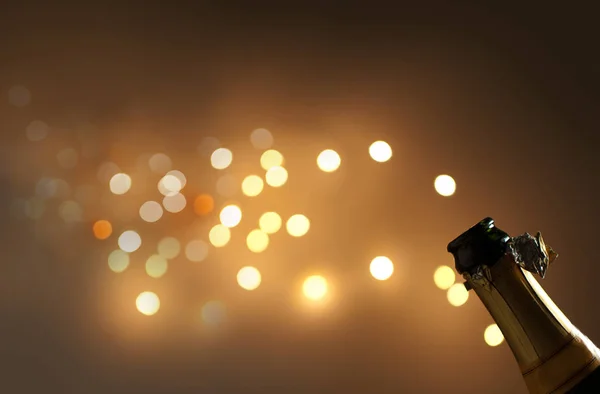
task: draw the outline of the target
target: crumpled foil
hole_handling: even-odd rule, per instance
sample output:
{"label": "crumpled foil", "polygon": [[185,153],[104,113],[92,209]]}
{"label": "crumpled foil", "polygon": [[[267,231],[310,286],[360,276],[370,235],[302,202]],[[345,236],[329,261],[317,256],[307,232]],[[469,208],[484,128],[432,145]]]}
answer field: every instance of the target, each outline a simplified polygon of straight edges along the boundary
{"label": "crumpled foil", "polygon": [[526,270],[539,275],[543,278],[545,277],[549,264],[557,257],[556,253],[545,245],[540,232],[538,232],[535,237],[527,233],[512,238],[508,244],[510,253],[512,254],[517,264]]}

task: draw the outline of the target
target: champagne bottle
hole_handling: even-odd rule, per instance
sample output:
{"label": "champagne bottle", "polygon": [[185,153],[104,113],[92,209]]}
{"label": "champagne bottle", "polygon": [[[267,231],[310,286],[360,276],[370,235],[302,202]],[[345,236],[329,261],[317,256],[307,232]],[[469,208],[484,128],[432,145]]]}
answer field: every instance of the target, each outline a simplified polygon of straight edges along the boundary
{"label": "champagne bottle", "polygon": [[473,290],[483,303],[502,332],[518,364],[527,388],[531,394],[600,394],[600,350],[572,324],[542,288],[534,276],[545,277],[548,267],[558,255],[545,242],[538,231],[535,237],[528,234],[512,237],[496,227],[492,218],[486,218],[449,243],[447,250],[455,257],[456,270],[464,277],[467,290]]}

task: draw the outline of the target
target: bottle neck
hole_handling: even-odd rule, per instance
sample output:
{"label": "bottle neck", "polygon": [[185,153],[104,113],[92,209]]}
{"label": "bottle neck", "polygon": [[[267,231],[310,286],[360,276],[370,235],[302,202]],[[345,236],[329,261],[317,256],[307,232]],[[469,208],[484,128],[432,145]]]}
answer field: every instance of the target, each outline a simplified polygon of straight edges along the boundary
{"label": "bottle neck", "polygon": [[530,393],[566,393],[600,365],[600,352],[591,341],[577,330],[545,292],[530,272],[522,270],[515,262],[511,255],[507,254],[491,267],[482,266],[478,274],[464,274],[468,284],[477,294],[501,330],[518,363]]}

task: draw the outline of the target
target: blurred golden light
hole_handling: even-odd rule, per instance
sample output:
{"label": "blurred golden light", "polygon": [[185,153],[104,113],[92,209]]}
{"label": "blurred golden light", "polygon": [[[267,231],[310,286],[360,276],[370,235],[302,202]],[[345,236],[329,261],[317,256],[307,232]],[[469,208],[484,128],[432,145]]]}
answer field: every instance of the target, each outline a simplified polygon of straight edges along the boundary
{"label": "blurred golden light", "polygon": [[187,182],[187,178],[186,177],[181,171],[177,170],[172,170],[168,172],[167,173],[166,175],[174,176],[179,180],[180,188],[178,191],[182,189],[186,186]]}
{"label": "blurred golden light", "polygon": [[240,208],[236,205],[228,205],[221,210],[220,215],[220,220],[223,225],[230,228],[236,227],[241,221],[242,217],[242,212]]}
{"label": "blurred golden light", "polygon": [[197,215],[202,216],[206,215],[212,212],[214,208],[214,201],[213,197],[207,194],[202,194],[197,196],[194,202],[194,210]]}
{"label": "blurred golden light", "polygon": [[467,302],[469,295],[468,291],[464,285],[460,283],[456,283],[449,288],[447,292],[447,297],[450,304],[457,307],[461,306]]}
{"label": "blurred golden light", "polygon": [[250,135],[250,139],[253,146],[258,149],[269,149],[272,145],[274,140],[272,134],[268,130],[263,128],[259,128],[254,130]]}
{"label": "blurred golden light", "polygon": [[151,171],[157,174],[162,175],[168,172],[172,167],[172,161],[169,156],[163,153],[157,153],[152,155],[148,161],[148,164]]}
{"label": "blurred golden light", "polygon": [[267,170],[265,178],[268,185],[272,187],[280,187],[284,185],[287,181],[288,177],[288,173],[286,169],[280,166],[275,166]]}
{"label": "blurred golden light", "polygon": [[163,206],[166,211],[173,213],[177,213],[182,211],[186,206],[187,202],[185,197],[180,193],[173,195],[165,196],[163,200]]}
{"label": "blurred golden light", "polygon": [[75,167],[78,163],[79,155],[75,149],[71,148],[66,148],[62,150],[57,154],[57,159],[60,167],[66,169],[71,169]]}
{"label": "blurred golden light", "polygon": [[495,347],[499,345],[504,341],[504,337],[502,332],[499,327],[495,324],[491,324],[485,329],[484,334],[484,339],[487,345],[491,347]]}
{"label": "blurred golden light", "polygon": [[153,255],[147,259],[145,267],[146,268],[146,272],[150,277],[155,278],[159,278],[163,276],[167,271],[168,267],[168,263],[166,259],[159,255]]}
{"label": "blurred golden light", "polygon": [[223,322],[225,315],[225,309],[223,304],[217,301],[208,301],[202,308],[201,315],[204,322],[210,325],[217,325]]}
{"label": "blurred golden light", "polygon": [[319,300],[325,297],[328,290],[328,286],[327,282],[325,278],[319,275],[313,275],[315,276],[310,276],[304,281],[303,288],[303,292],[306,297],[312,300]]}
{"label": "blurred golden light", "polygon": [[140,248],[142,241],[140,235],[135,231],[131,230],[127,230],[120,235],[118,239],[118,244],[120,249],[125,252],[130,253],[134,252]]}
{"label": "blurred golden light", "polygon": [[34,142],[38,142],[44,140],[48,136],[50,128],[47,124],[41,121],[37,120],[29,123],[29,124],[26,128],[26,135],[29,141]]}
{"label": "blurred golden light", "polygon": [[8,95],[9,103],[14,106],[19,107],[24,107],[31,103],[31,93],[26,87],[19,85],[9,88]]}
{"label": "blurred golden light", "polygon": [[70,223],[79,222],[83,220],[83,210],[81,206],[76,202],[71,200],[68,200],[61,203],[59,207],[59,215],[66,223]]}
{"label": "blurred golden light", "polygon": [[163,214],[163,208],[158,202],[154,201],[147,201],[140,206],[139,213],[140,217],[146,222],[152,223],[156,222],[162,218]]}
{"label": "blurred golden light", "polygon": [[218,224],[213,226],[209,232],[209,240],[212,245],[216,247],[224,247],[230,241],[231,235],[230,229],[222,224]]}
{"label": "blurred golden light", "polygon": [[254,175],[249,175],[243,180],[242,185],[242,191],[246,196],[253,197],[259,195],[262,191],[264,187],[264,183],[261,177]]}
{"label": "blurred golden light", "polygon": [[173,237],[165,237],[158,242],[157,251],[160,256],[168,260],[176,258],[179,254],[181,250],[181,246],[179,241]]}
{"label": "blurred golden light", "polygon": [[446,290],[450,288],[454,284],[456,280],[456,276],[454,271],[451,267],[447,266],[439,266],[434,273],[434,282],[438,288],[442,290]]}
{"label": "blurred golden light", "polygon": [[111,270],[116,273],[120,273],[126,270],[130,263],[129,254],[119,249],[117,249],[110,253],[108,257],[108,265]]}
{"label": "blurred golden light", "polygon": [[264,251],[268,246],[269,242],[269,238],[268,234],[267,234],[262,231],[258,229],[253,229],[248,235],[246,239],[247,246],[249,250],[255,253],[260,253]]}
{"label": "blurred golden light", "polygon": [[456,182],[451,176],[447,175],[440,175],[435,179],[434,184],[435,190],[442,196],[446,196],[446,197],[450,196],[454,194],[456,190]]}
{"label": "blurred golden light", "polygon": [[160,302],[159,298],[156,294],[152,292],[147,291],[141,293],[136,300],[136,306],[139,312],[145,315],[150,316],[156,314],[160,308]]}
{"label": "blurred golden light", "polygon": [[286,225],[287,232],[292,236],[296,237],[300,237],[305,235],[309,230],[310,226],[310,222],[308,218],[301,214],[295,214],[288,219]]}
{"label": "blurred golden light", "polygon": [[323,151],[318,155],[317,160],[317,164],[320,169],[325,172],[331,172],[335,171],[339,168],[341,163],[341,159],[339,155],[336,151],[329,149]]}
{"label": "blurred golden light", "polygon": [[215,169],[222,170],[230,166],[233,160],[233,156],[232,152],[228,149],[224,148],[218,148],[212,153],[211,158],[211,164]]}
{"label": "blurred golden light", "polygon": [[279,166],[283,166],[284,162],[284,157],[280,152],[276,150],[271,149],[264,152],[263,153],[260,158],[260,163],[262,168],[267,171],[273,167]]}
{"label": "blurred golden light", "polygon": [[186,245],[185,254],[188,259],[193,262],[198,262],[203,261],[207,257],[209,250],[209,245],[205,242],[201,240],[192,240]]}
{"label": "blurred golden light", "polygon": [[392,262],[388,257],[383,256],[379,256],[374,258],[371,262],[370,267],[370,272],[372,276],[376,279],[381,281],[386,280],[390,278],[394,271],[394,266]]}
{"label": "blurred golden light", "polygon": [[232,174],[226,174],[218,178],[216,185],[216,189],[218,194],[224,197],[230,198],[235,195],[238,191],[240,187],[239,182]]}
{"label": "blurred golden light", "polygon": [[115,163],[111,162],[105,162],[100,165],[98,171],[97,176],[99,181],[103,183],[109,183],[113,176],[120,173],[120,169]]}
{"label": "blurred golden light", "polygon": [[108,238],[109,238],[112,233],[112,226],[110,222],[106,220],[99,220],[94,223],[93,228],[93,232],[95,237],[100,240],[104,240]]}
{"label": "blurred golden light", "polygon": [[381,141],[376,141],[370,145],[369,149],[369,153],[372,159],[378,162],[385,162],[389,160],[392,156],[392,150],[390,146],[387,142]]}
{"label": "blurred golden light", "polygon": [[122,195],[126,193],[130,190],[132,183],[130,176],[124,173],[118,173],[113,176],[110,180],[109,185],[112,193],[118,195]]}
{"label": "blurred golden light", "polygon": [[237,275],[237,281],[240,287],[246,290],[250,291],[254,290],[260,286],[261,280],[261,275],[259,271],[253,267],[247,266],[240,269]]}
{"label": "blurred golden light", "polygon": [[183,186],[181,180],[173,174],[167,174],[159,180],[158,185],[158,189],[160,193],[164,196],[171,196],[175,195],[180,192]]}
{"label": "blurred golden light", "polygon": [[262,214],[259,220],[259,228],[264,232],[268,234],[273,234],[279,231],[282,225],[282,220],[279,214],[275,212],[267,212]]}

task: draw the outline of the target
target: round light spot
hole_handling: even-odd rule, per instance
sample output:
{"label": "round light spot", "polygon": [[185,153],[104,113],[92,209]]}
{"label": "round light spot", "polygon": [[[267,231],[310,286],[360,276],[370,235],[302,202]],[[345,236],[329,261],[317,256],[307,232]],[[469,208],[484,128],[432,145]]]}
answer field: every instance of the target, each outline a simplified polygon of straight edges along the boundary
{"label": "round light spot", "polygon": [[467,302],[469,294],[464,284],[456,283],[449,288],[447,292],[447,297],[450,304],[457,307],[461,306]]}
{"label": "round light spot", "polygon": [[370,272],[372,276],[376,279],[381,281],[386,280],[390,278],[394,271],[394,266],[392,262],[388,257],[383,256],[379,256],[374,258],[371,262],[370,267]]}
{"label": "round light spot", "polygon": [[158,189],[160,193],[164,196],[172,196],[178,194],[181,190],[183,186],[179,178],[172,174],[167,174],[159,180],[158,185]]}
{"label": "round light spot", "polygon": [[269,242],[269,236],[265,233],[258,229],[256,229],[251,231],[248,235],[246,240],[247,246],[249,250],[255,253],[260,253],[267,249]]}
{"label": "round light spot", "polygon": [[181,248],[180,242],[176,238],[172,237],[165,237],[159,241],[157,248],[158,254],[162,257],[169,260],[176,258],[180,254]]}
{"label": "round light spot", "polygon": [[115,174],[110,180],[109,186],[112,193],[118,195],[122,195],[126,193],[130,190],[132,183],[130,176],[126,174],[122,173]]}
{"label": "round light spot", "polygon": [[279,166],[283,166],[284,162],[284,157],[280,152],[276,150],[271,149],[266,151],[261,155],[260,160],[261,167],[266,171],[273,167]]}
{"label": "round light spot", "polygon": [[391,159],[392,155],[392,150],[390,146],[387,142],[381,141],[376,141],[370,145],[369,150],[369,154],[374,161],[379,162],[386,162]]}
{"label": "round light spot", "polygon": [[253,131],[250,136],[250,139],[253,146],[258,149],[269,149],[272,145],[274,140],[272,134],[268,130],[263,128],[260,128]]}
{"label": "round light spot", "polygon": [[225,309],[224,305],[220,302],[216,301],[208,301],[202,308],[201,315],[203,320],[206,324],[214,326],[220,324],[224,321],[225,317]]}
{"label": "round light spot", "polygon": [[181,171],[177,170],[171,170],[165,175],[175,176],[179,181],[180,186],[180,190],[184,188],[185,187],[187,183],[187,179],[185,175]]}
{"label": "round light spot", "polygon": [[324,298],[327,293],[328,289],[328,285],[326,279],[319,275],[313,275],[315,276],[310,276],[304,281],[303,286],[303,292],[305,296],[309,299],[314,300],[319,300]]}
{"label": "round light spot", "polygon": [[61,203],[59,207],[59,214],[62,219],[67,223],[72,223],[79,222],[83,220],[83,210],[79,204],[75,201],[69,200]]}
{"label": "round light spot", "polygon": [[223,148],[218,148],[212,153],[211,158],[211,164],[215,169],[220,170],[225,169],[231,165],[233,158],[233,154],[229,149]]}
{"label": "round light spot", "polygon": [[159,255],[153,255],[147,259],[145,267],[146,268],[146,272],[150,277],[155,278],[159,278],[166,274],[168,268],[168,264],[167,260],[163,257]]}
{"label": "round light spot", "polygon": [[484,334],[484,339],[487,345],[491,347],[495,347],[500,345],[504,341],[504,337],[502,332],[497,324],[491,324],[485,329]]}
{"label": "round light spot", "polygon": [[93,228],[93,233],[96,239],[103,240],[109,238],[113,231],[112,226],[110,222],[106,220],[99,220],[94,223]]}
{"label": "round light spot", "polygon": [[163,214],[163,208],[158,202],[154,201],[148,201],[143,203],[139,210],[139,214],[142,219],[146,222],[152,223],[156,222],[162,218]]}
{"label": "round light spot", "polygon": [[280,215],[275,212],[265,212],[259,219],[259,228],[264,232],[268,234],[273,234],[279,231],[282,225],[282,220]]}
{"label": "round light spot", "polygon": [[57,159],[60,167],[64,169],[71,169],[75,167],[78,163],[79,155],[75,149],[71,148],[66,148],[62,150],[57,154]]}
{"label": "round light spot", "polygon": [[434,182],[434,187],[438,194],[446,197],[450,196],[454,194],[456,190],[456,183],[452,177],[448,175],[439,175]]}
{"label": "round light spot", "polygon": [[220,177],[217,181],[216,186],[216,190],[219,195],[229,198],[234,196],[238,192],[240,188],[239,182],[232,174],[227,174]]}
{"label": "round light spot", "polygon": [[136,232],[132,230],[129,230],[122,233],[119,237],[118,242],[119,248],[125,252],[130,253],[134,252],[140,248],[142,241],[140,235]]}
{"label": "round light spot", "polygon": [[448,290],[451,286],[455,284],[456,278],[455,272],[451,267],[447,266],[440,266],[435,270],[434,275],[434,282],[437,287],[442,290]]}
{"label": "round light spot", "polygon": [[124,271],[129,267],[130,261],[129,254],[121,250],[114,250],[109,254],[108,259],[108,265],[110,270],[116,273],[120,273]]}
{"label": "round light spot", "polygon": [[266,173],[265,179],[267,184],[272,187],[280,187],[284,185],[287,181],[288,177],[288,173],[286,169],[280,166],[274,166],[269,169]]}
{"label": "round light spot", "polygon": [[247,266],[240,269],[237,275],[237,281],[240,287],[246,290],[251,291],[256,289],[260,286],[261,280],[261,275],[259,271],[253,267]]}
{"label": "round light spot", "polygon": [[241,222],[242,216],[242,211],[238,206],[234,205],[228,205],[221,210],[220,217],[221,223],[225,226],[231,228],[235,227]]}
{"label": "round light spot", "polygon": [[38,142],[44,140],[48,136],[50,129],[48,125],[42,121],[37,120],[30,122],[26,128],[26,135],[28,140],[32,142]]}
{"label": "round light spot", "polygon": [[209,251],[209,245],[205,242],[201,240],[191,240],[186,246],[185,250],[185,254],[188,259],[193,262],[200,262],[206,259],[208,255]]}
{"label": "round light spot", "polygon": [[286,230],[291,236],[298,237],[304,236],[310,229],[310,223],[309,219],[305,216],[301,214],[295,214],[289,218],[286,224]]}
{"label": "round light spot", "polygon": [[186,197],[179,193],[174,195],[165,196],[163,200],[163,206],[165,210],[171,213],[176,213],[181,212],[185,208],[187,203]]}
{"label": "round light spot", "polygon": [[169,156],[163,153],[157,153],[152,155],[148,161],[149,168],[153,172],[161,175],[166,173],[171,170],[172,166],[172,161]]}
{"label": "round light spot", "polygon": [[136,306],[139,312],[145,315],[150,316],[156,314],[160,308],[160,302],[159,298],[155,293],[146,291],[141,293],[136,300]]}
{"label": "round light spot", "polygon": [[256,175],[250,175],[243,179],[242,186],[242,191],[246,196],[253,197],[258,196],[262,191],[264,187],[264,183],[262,178]]}
{"label": "round light spot", "polygon": [[231,235],[230,229],[222,224],[214,225],[209,232],[209,240],[212,245],[216,247],[224,247],[230,241]]}
{"label": "round light spot", "polygon": [[317,164],[320,169],[325,172],[334,172],[339,168],[341,163],[341,159],[339,155],[336,151],[329,149],[323,151],[318,155],[317,160]]}
{"label": "round light spot", "polygon": [[18,85],[19,86],[14,86],[9,89],[8,94],[8,99],[10,104],[17,107],[24,107],[30,104],[31,100],[31,93],[26,87]]}
{"label": "round light spot", "polygon": [[194,210],[197,215],[202,216],[208,215],[210,213],[214,210],[214,201],[213,197],[207,194],[202,194],[197,196],[194,202]]}

